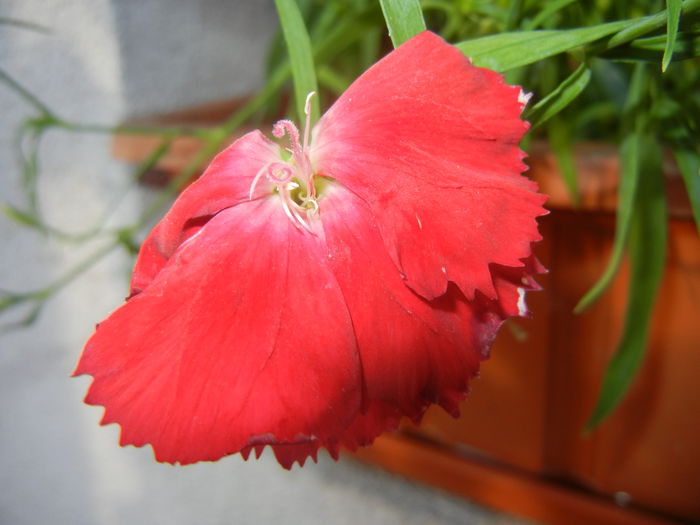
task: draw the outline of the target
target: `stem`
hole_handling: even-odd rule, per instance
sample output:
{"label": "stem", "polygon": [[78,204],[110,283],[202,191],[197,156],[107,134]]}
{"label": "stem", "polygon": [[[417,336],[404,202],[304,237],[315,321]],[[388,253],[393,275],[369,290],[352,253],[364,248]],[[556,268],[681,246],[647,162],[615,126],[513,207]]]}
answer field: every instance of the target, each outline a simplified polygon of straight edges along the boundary
{"label": "stem", "polygon": [[2,69],[0,67],[0,79],[7,84],[17,93],[28,102],[41,112],[44,116],[51,116],[53,115],[47,106],[32,93]]}

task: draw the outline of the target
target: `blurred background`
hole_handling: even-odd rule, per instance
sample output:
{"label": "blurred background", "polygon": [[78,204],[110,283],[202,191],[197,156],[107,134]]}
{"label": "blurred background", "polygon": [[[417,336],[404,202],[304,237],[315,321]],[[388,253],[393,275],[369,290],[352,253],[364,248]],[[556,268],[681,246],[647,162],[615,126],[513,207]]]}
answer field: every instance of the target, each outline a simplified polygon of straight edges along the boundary
{"label": "blurred background", "polygon": [[[540,279],[545,290],[528,298],[534,318],[507,323],[458,421],[439,410],[429,410],[420,429],[410,425],[336,464],[322,452],[319,463],[285,472],[266,452],[260,461],[243,462],[239,456],[183,468],[154,463],[150,449],[118,448],[118,427],[97,425],[103,409],[82,404],[89,377],[69,378],[84,343],[98,322],[124,300],[137,244],[181,186],[205,165],[207,147],[252,126],[268,131],[270,122],[289,110],[289,69],[273,0],[209,0],[1,0],[0,5],[0,192],[6,214],[0,218],[0,302],[5,332],[0,337],[0,524],[301,523],[517,524],[522,519],[555,524],[675,524],[700,522],[700,329],[700,241],[694,219],[699,217],[700,1],[444,0],[421,1],[427,24],[482,65],[493,67],[534,94],[527,116],[535,129],[524,142],[531,175],[550,198],[537,254],[551,271]],[[299,1],[311,34],[324,107],[391,46],[378,1]],[[591,308],[576,316],[573,309],[605,272],[618,243],[621,181],[625,176],[642,179],[629,216],[660,217],[663,228],[641,230],[629,261],[623,257]],[[673,62],[660,66],[668,51],[665,6],[683,11]],[[584,430],[602,399],[612,396],[595,429]],[[612,383],[603,377],[620,348],[624,357]],[[464,42],[485,35],[500,35],[500,40]],[[567,45],[554,42],[567,30]],[[508,31],[523,31],[508,41]]]}

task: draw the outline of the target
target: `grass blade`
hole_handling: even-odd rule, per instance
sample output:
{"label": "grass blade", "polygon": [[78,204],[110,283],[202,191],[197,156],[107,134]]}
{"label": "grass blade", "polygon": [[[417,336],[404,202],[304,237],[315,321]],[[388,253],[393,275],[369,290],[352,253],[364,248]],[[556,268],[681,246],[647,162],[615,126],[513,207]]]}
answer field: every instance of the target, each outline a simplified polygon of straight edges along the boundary
{"label": "grass blade", "polygon": [[574,207],[578,207],[580,202],[580,195],[578,189],[578,185],[573,153],[571,132],[568,125],[558,118],[551,119],[548,129],[548,139],[552,148],[561,175],[566,185]]}
{"label": "grass blade", "polygon": [[546,3],[544,8],[530,21],[524,26],[524,30],[533,30],[542,25],[560,10],[577,1],[578,0],[553,0]]}
{"label": "grass blade", "polygon": [[581,313],[600,297],[610,284],[616,274],[622,260],[631,223],[633,209],[639,178],[641,146],[638,133],[634,132],[628,135],[623,142],[620,149],[620,159],[621,163],[620,184],[618,191],[618,205],[617,209],[615,235],[611,257],[605,270],[599,279],[584,296],[574,308],[574,313]]}
{"label": "grass blade", "polygon": [[590,431],[601,423],[620,403],[630,387],[643,360],[647,344],[649,324],[654,303],[663,275],[667,238],[667,216],[662,174],[661,151],[651,137],[646,137],[642,142],[643,157],[642,171],[630,236],[629,248],[631,268],[628,303],[622,337],[614,355],[606,370],[598,401],[585,430]]}
{"label": "grass blade", "polygon": [[665,72],[672,59],[676,38],[678,31],[680,20],[681,7],[682,1],[680,0],[667,0],[667,35],[666,44],[662,61],[662,72]]}
{"label": "grass blade", "polygon": [[565,30],[550,30],[510,32],[487,36],[461,42],[455,45],[466,55],[471,58],[475,65],[492,69],[500,72],[537,62],[543,59],[584,45],[617,32],[632,24],[635,20],[624,20],[575,29]]}
{"label": "grass blade", "polygon": [[[509,32],[477,38],[455,44],[464,54],[471,58],[476,65],[502,72],[518,67],[527,65],[590,43],[616,33],[606,44],[607,49],[622,45],[663,26],[667,21],[667,9],[656,14],[634,19],[623,20],[574,29]],[[682,3],[681,10],[684,15],[700,10],[700,0],[687,0]]]}
{"label": "grass blade", "polygon": [[[607,267],[600,278],[578,303],[574,309],[574,313],[581,313],[600,297],[610,284],[616,273],[622,260],[631,223],[638,183],[640,176],[641,162],[640,157],[643,152],[640,144],[642,121],[641,117],[637,115],[634,129],[625,136],[620,149],[620,182],[618,192],[615,235],[611,257]],[[643,64],[639,64],[636,69],[632,80],[625,111],[629,115],[633,114],[635,110],[639,110],[643,91],[646,87],[646,76]]]}
{"label": "grass blade", "polygon": [[[667,24],[667,9],[655,14],[636,20],[632,20],[633,23],[612,37],[608,43],[608,48],[615,47],[624,44],[633,40],[652,31],[660,28]],[[700,0],[687,0],[682,3],[681,10],[684,15],[700,10]]]}
{"label": "grass blade", "polygon": [[395,48],[426,29],[426,27],[419,1],[417,0],[380,0],[381,7],[391,40]]}
{"label": "grass blade", "polygon": [[555,89],[525,113],[525,118],[531,122],[533,128],[536,128],[561,111],[578,96],[586,87],[590,81],[591,77],[591,71],[584,62],[580,66]]}
{"label": "grass blade", "polygon": [[693,216],[700,235],[700,153],[698,153],[697,148],[686,144],[673,147],[673,152],[679,169],[684,180],[685,185],[691,205]]}
{"label": "grass blade", "polygon": [[[277,11],[289,54],[294,84],[295,103],[299,122],[303,122],[307,94],[314,91],[318,94],[318,88],[310,39],[301,14],[295,0],[275,0]],[[320,117],[320,105],[318,96],[311,98],[311,120],[312,124]]]}

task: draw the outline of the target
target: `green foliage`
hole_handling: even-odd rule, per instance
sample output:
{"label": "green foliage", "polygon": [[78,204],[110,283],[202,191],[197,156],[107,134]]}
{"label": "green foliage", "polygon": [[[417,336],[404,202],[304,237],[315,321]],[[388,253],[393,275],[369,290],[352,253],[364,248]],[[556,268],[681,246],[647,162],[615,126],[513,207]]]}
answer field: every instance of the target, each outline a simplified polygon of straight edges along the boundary
{"label": "green foliage", "polygon": [[[36,113],[17,130],[16,139],[21,178],[27,202],[4,206],[5,215],[19,225],[68,242],[103,239],[105,245],[63,276],[39,290],[19,293],[0,292],[0,313],[24,306],[24,315],[10,327],[25,326],[38,317],[44,302],[116,247],[133,253],[136,239],[202,165],[221,148],[228,134],[245,123],[259,123],[284,108],[291,79],[294,86],[294,110],[301,116],[308,91],[321,91],[312,101],[313,118],[340,93],[382,55],[427,27],[446,38],[479,66],[493,68],[534,95],[526,116],[534,124],[528,140],[539,137],[548,138],[574,203],[578,202],[577,177],[571,145],[580,140],[605,140],[619,144],[622,167],[613,251],[604,274],[576,307],[580,312],[603,294],[614,277],[625,254],[630,258],[632,272],[624,332],[604,379],[601,394],[590,423],[591,428],[602,421],[623,397],[643,359],[649,320],[663,270],[666,236],[666,210],[660,173],[664,148],[671,149],[681,172],[700,232],[700,66],[700,0],[586,0],[299,0],[275,0],[282,28],[270,47],[266,84],[247,104],[216,128],[122,128],[65,121],[7,72],[0,68],[0,84],[15,92]],[[44,223],[36,195],[41,172],[40,149],[42,137],[50,130],[72,133],[137,133],[161,136],[161,146],[134,173],[134,183],[168,151],[173,138],[184,133],[202,139],[204,148],[133,224],[117,231],[107,229],[104,220],[78,235],[67,235]],[[0,23],[44,34],[46,30],[27,22],[0,18]]]}
{"label": "green foliage", "polygon": [[[297,112],[297,116],[300,121],[304,121],[306,100],[309,93],[314,92],[318,94],[318,88],[310,39],[300,11],[295,0],[275,0],[281,26],[287,45],[295,88],[294,90]],[[319,96],[310,99],[311,109],[311,122],[318,120],[320,113]]]}
{"label": "green foliage", "polygon": [[425,30],[426,26],[418,0],[380,0],[380,3],[390,37],[394,46],[397,47],[414,36]]}
{"label": "green foliage", "polygon": [[655,139],[641,131],[634,132],[638,155],[639,187],[635,198],[629,243],[629,251],[631,266],[627,311],[621,341],[606,371],[598,401],[587,426],[588,430],[596,427],[619,404],[634,378],[643,360],[646,346],[650,319],[654,303],[664,270],[667,238],[667,222],[662,169],[662,153]]}
{"label": "green foliage", "polygon": [[540,126],[552,117],[559,113],[576,98],[582,93],[590,81],[592,72],[588,66],[583,62],[575,71],[544,98],[537,103],[525,113],[524,118],[530,121],[533,128]]}
{"label": "green foliage", "polygon": [[662,63],[662,71],[665,72],[672,59],[676,41],[682,4],[682,0],[667,0],[667,21],[666,42]]}
{"label": "green foliage", "polygon": [[492,69],[500,72],[504,72],[514,68],[528,65],[561,53],[573,50],[616,32],[625,27],[628,22],[623,21],[603,24],[585,28],[565,30],[522,31],[506,33],[474,39],[459,43],[457,47],[466,55],[471,58],[475,65]]}
{"label": "green foliage", "polygon": [[625,109],[625,120],[628,121],[620,150],[620,183],[618,195],[619,199],[617,208],[615,237],[610,261],[606,269],[601,277],[576,306],[575,311],[579,314],[599,298],[611,283],[620,265],[625,249],[632,218],[636,193],[640,175],[641,157],[643,150],[640,139],[645,124],[644,119],[639,110],[644,100],[643,93],[647,86],[647,79],[643,64],[638,64],[628,93],[628,97]]}

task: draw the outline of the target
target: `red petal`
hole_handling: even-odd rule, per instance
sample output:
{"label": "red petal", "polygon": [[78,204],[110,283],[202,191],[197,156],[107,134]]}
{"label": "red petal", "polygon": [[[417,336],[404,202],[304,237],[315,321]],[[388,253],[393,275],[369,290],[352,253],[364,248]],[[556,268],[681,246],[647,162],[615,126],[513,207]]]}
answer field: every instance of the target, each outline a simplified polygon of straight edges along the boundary
{"label": "red petal", "polygon": [[289,470],[296,461],[302,468],[308,457],[312,458],[314,462],[317,462],[317,454],[321,444],[317,441],[313,441],[308,443],[302,443],[275,445],[271,446],[277,460],[285,469]]}
{"label": "red petal", "polygon": [[[117,422],[122,426],[122,444],[152,444],[158,461],[188,463],[219,458],[251,446],[331,441],[341,435],[361,410],[360,365],[352,327],[341,293],[326,264],[327,256],[321,237],[301,232],[288,221],[276,196],[227,208],[211,219],[195,238],[180,246],[150,285],[106,319],[88,342],[75,374],[93,374],[94,379],[85,402],[106,406],[104,423]],[[310,452],[309,446],[302,446],[304,456]]]}
{"label": "red petal", "polygon": [[482,297],[469,302],[453,285],[439,300],[427,301],[413,293],[404,283],[385,249],[378,229],[366,204],[352,193],[335,184],[326,189],[321,206],[321,217],[330,255],[329,263],[343,293],[353,324],[361,357],[366,397],[398,409],[400,413],[418,419],[429,403],[440,403],[451,412],[455,411],[454,392],[466,393],[469,379],[474,376],[503,318],[498,302]]}
{"label": "red petal", "polygon": [[[253,131],[242,137],[215,157],[205,172],[181,194],[168,212],[152,231],[143,243],[135,267],[131,284],[132,295],[145,289],[180,245],[194,234],[214,215],[224,209],[249,199],[249,189],[254,178],[262,167],[269,163],[280,159],[279,148],[265,137],[260,131]],[[266,180],[262,180],[256,187],[255,198],[272,193],[272,184]]]}
{"label": "red petal", "polygon": [[522,266],[522,259],[530,255],[531,243],[539,239],[535,217],[545,213],[541,206],[545,197],[536,193],[536,185],[520,175],[525,168],[518,142],[528,127],[521,119],[520,88],[506,85],[501,76],[492,71],[472,66],[458,50],[426,31],[395,50],[360,77],[321,119],[314,131],[313,160],[316,171],[339,181],[370,204],[387,251],[411,288],[428,300],[444,294],[451,280],[471,299],[477,289],[492,298],[496,297],[488,265]]}
{"label": "red petal", "polygon": [[375,439],[375,438],[384,432],[395,430],[399,425],[401,417],[401,413],[395,408],[375,400],[371,400],[366,412],[359,414],[350,426],[344,433],[340,439],[340,444],[352,451],[356,450],[359,446],[369,446]]}

